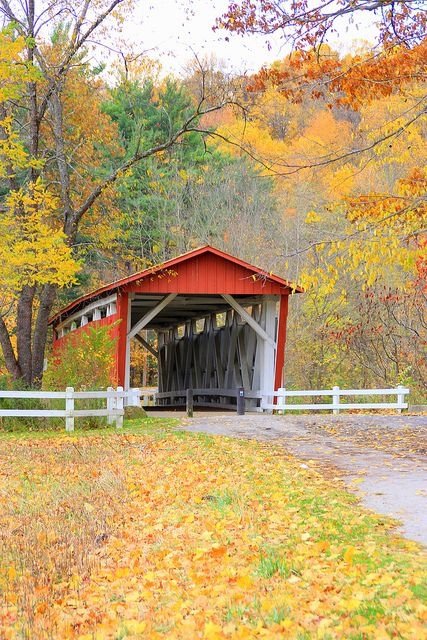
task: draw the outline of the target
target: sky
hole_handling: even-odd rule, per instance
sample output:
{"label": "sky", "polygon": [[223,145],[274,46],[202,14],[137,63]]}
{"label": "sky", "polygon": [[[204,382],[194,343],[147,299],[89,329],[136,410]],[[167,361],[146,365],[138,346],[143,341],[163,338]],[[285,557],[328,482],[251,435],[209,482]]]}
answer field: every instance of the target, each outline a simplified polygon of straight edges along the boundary
{"label": "sky", "polygon": [[[231,70],[243,73],[256,71],[263,65],[284,57],[287,53],[279,36],[268,36],[269,49],[266,42],[267,37],[263,35],[240,36],[236,34],[229,34],[221,29],[215,32],[211,29],[216,19],[226,11],[228,4],[227,0],[153,0],[151,6],[144,2],[137,2],[133,16],[126,26],[128,38],[152,57],[160,57],[165,72],[172,72],[178,74],[184,71],[186,64],[194,58],[194,54],[201,58],[213,54]],[[354,40],[373,40],[374,32],[372,24],[365,20],[358,30],[353,26],[343,25],[342,37],[331,44],[344,52],[350,49]]]}
{"label": "sky", "polygon": [[137,3],[134,12],[134,19],[128,26],[130,35],[136,44],[139,40],[145,49],[154,56],[161,54],[163,65],[176,73],[180,73],[195,54],[199,57],[213,54],[231,68],[238,71],[254,71],[265,62],[273,62],[279,55],[269,51],[264,36],[252,36],[242,37],[222,31],[212,31],[216,18],[226,11],[227,0],[156,0],[148,11],[145,3]]}

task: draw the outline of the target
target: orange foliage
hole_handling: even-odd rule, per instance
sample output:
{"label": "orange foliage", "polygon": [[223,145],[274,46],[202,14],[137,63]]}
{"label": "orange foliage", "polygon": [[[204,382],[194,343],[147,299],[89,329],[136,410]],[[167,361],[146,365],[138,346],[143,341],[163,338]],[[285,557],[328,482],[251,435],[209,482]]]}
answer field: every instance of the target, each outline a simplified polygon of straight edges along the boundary
{"label": "orange foliage", "polygon": [[332,106],[334,104],[359,109],[361,105],[382,97],[386,97],[412,83],[425,78],[425,62],[427,58],[427,38],[418,45],[411,49],[401,46],[393,46],[377,54],[368,53],[345,57],[341,59],[327,48],[321,48],[318,54],[312,51],[308,52],[304,51],[295,53],[290,60],[270,68],[264,68],[253,76],[247,88],[249,92],[265,91],[269,85],[275,86],[286,96],[293,101],[300,102],[306,97],[310,96],[314,99],[322,98]]}

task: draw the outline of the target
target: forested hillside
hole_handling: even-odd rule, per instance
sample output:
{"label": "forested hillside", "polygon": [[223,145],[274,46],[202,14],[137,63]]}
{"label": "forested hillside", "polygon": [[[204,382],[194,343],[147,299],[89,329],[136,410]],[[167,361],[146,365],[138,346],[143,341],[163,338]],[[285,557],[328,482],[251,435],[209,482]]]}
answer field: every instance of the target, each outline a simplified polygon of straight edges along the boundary
{"label": "forested hillside", "polygon": [[306,293],[292,300],[287,353],[287,385],[294,388],[410,384],[414,397],[421,398],[427,385],[426,250],[427,124],[425,99],[427,40],[421,37],[405,44],[384,39],[378,49],[355,45],[353,53],[341,56],[327,45],[303,48],[251,76],[225,73],[219,61],[198,60],[176,78],[157,60],[140,59],[94,65],[90,52],[89,36],[79,20],[51,19],[50,32],[41,39],[30,20],[6,12],[9,23],[0,34],[0,257],[4,266],[1,275],[0,340],[3,351],[2,371],[31,385],[39,380],[44,355],[46,319],[54,308],[105,281],[109,281],[207,242],[305,286]]}

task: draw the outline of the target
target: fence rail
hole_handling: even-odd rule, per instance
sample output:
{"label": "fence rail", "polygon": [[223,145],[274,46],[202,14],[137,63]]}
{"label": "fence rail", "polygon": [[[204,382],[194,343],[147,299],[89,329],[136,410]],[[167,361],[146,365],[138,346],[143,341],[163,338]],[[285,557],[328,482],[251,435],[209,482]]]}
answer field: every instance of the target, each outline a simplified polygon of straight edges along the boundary
{"label": "fence rail", "polygon": [[[67,387],[65,391],[0,391],[0,399],[20,399],[65,400],[65,409],[24,409],[14,408],[0,409],[0,417],[24,417],[65,418],[66,431],[74,431],[75,418],[86,417],[107,417],[108,424],[115,423],[118,428],[123,427],[124,406],[140,406],[140,398],[155,395],[156,399],[172,401],[176,398],[181,398],[186,407],[188,415],[192,415],[194,406],[201,407],[214,407],[226,409],[235,409],[241,416],[245,411],[245,399],[260,400],[259,411],[331,411],[336,415],[342,410],[362,410],[391,409],[399,412],[409,407],[404,397],[410,393],[409,389],[400,385],[393,389],[340,389],[337,385],[331,389],[313,390],[288,390],[281,388],[277,391],[247,391],[242,388],[234,389],[191,389],[169,392],[156,393],[152,388],[141,389],[135,388],[125,392],[121,386],[114,390],[111,386],[105,391],[76,392],[72,387]],[[396,396],[396,402],[341,402],[341,397],[359,397],[382,396]],[[75,400],[104,399],[106,403],[105,408],[91,409],[76,409]],[[320,398],[325,396],[333,398],[331,402],[292,404],[286,401],[289,397],[308,398],[313,397]],[[219,399],[231,398],[236,400],[235,404],[216,403],[208,402],[206,398],[215,396]]]}
{"label": "fence rail", "polygon": [[[319,411],[331,411],[336,415],[342,410],[355,410],[360,409],[364,410],[387,409],[392,409],[400,412],[404,409],[408,409],[408,403],[405,402],[405,395],[409,395],[410,389],[401,386],[391,389],[340,389],[337,385],[331,389],[315,390],[301,390],[295,391],[282,388],[275,392],[263,392],[260,410],[280,411],[301,410],[308,411],[312,410]],[[362,396],[366,397],[373,396],[389,396],[387,395],[396,396],[396,402],[341,402],[340,397]],[[328,403],[313,403],[291,404],[287,402],[287,398],[298,397],[321,397],[323,396],[332,397],[332,402]],[[272,402],[273,398],[277,398],[277,403]]]}
{"label": "fence rail", "polygon": [[[172,403],[178,399],[182,399],[182,404],[186,404],[187,415],[192,415],[194,407],[236,409],[239,414],[244,413],[245,399],[260,400],[258,411],[331,411],[336,415],[342,410],[374,410],[387,409],[401,411],[409,407],[404,398],[410,393],[409,389],[400,385],[396,388],[358,389],[340,389],[337,385],[330,389],[308,390],[288,390],[282,387],[276,391],[247,391],[242,388],[236,389],[197,389],[177,390],[170,392],[161,392],[156,394],[156,400],[168,400]],[[396,396],[396,402],[373,401],[342,402],[341,398],[353,397]],[[317,402],[288,403],[287,398],[321,398],[326,396],[332,398],[331,402]],[[226,398],[236,398],[237,405],[223,402],[208,402],[212,396],[222,400]]]}
{"label": "fence rail", "polygon": [[[75,418],[86,417],[107,417],[108,424],[115,423],[117,428],[123,427],[124,405],[133,406],[140,406],[140,397],[147,390],[134,388],[125,392],[121,386],[114,390],[111,386],[105,391],[76,392],[73,387],[67,387],[65,391],[6,391],[0,390],[0,399],[16,399],[65,400],[65,409],[0,409],[0,417],[16,417],[65,418],[65,427],[67,431],[73,431]],[[92,409],[75,409],[75,400],[89,400],[91,399],[106,400],[106,408]]]}

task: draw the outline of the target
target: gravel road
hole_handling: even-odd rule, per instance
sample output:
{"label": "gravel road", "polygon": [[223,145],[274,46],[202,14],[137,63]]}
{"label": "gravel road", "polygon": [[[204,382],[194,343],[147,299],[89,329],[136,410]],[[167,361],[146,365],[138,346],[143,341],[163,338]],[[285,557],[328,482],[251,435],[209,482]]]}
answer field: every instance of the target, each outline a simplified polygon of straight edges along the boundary
{"label": "gravel road", "polygon": [[182,427],[190,431],[278,442],[298,458],[318,466],[319,470],[330,474],[337,470],[350,490],[358,495],[365,506],[379,513],[394,517],[402,523],[400,533],[427,546],[427,416],[385,415],[358,415],[342,414],[338,416],[299,415],[279,416],[248,414],[244,416],[196,414],[192,419],[184,418]]}

